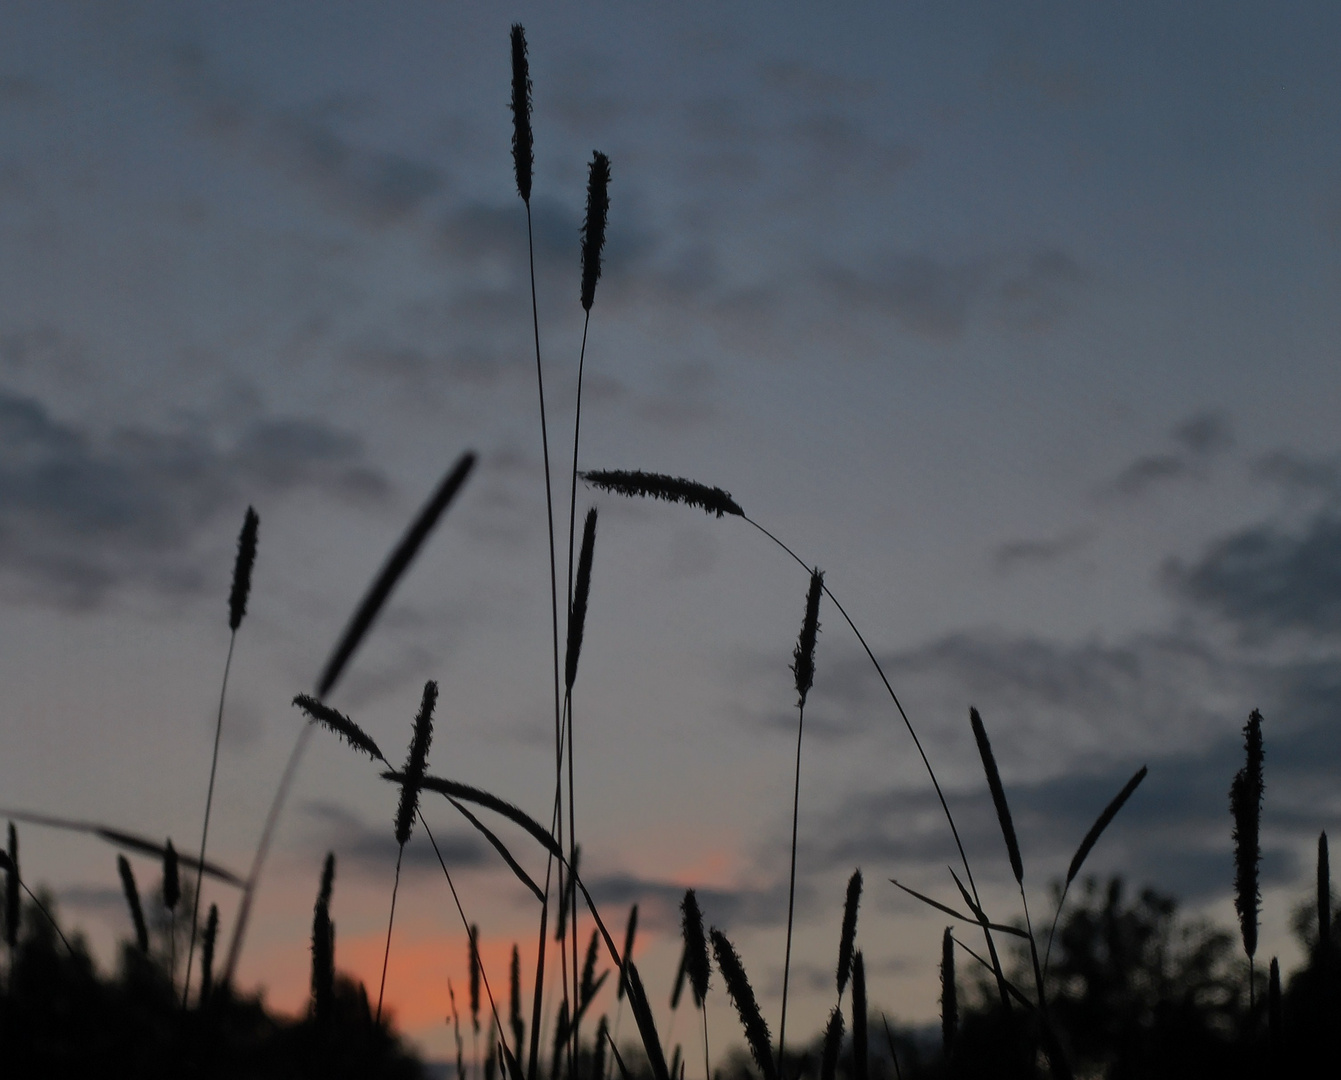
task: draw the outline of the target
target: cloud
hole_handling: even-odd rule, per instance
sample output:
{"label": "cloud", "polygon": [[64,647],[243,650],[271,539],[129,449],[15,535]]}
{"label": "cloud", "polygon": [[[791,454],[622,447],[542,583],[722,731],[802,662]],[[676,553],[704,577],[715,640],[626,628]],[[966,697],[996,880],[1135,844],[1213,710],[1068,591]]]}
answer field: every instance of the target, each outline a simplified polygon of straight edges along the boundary
{"label": "cloud", "polygon": [[[598,907],[626,907],[635,902],[639,904],[640,924],[663,928],[679,926],[679,906],[688,886],[680,882],[640,877],[629,873],[617,872],[594,877],[585,881]],[[748,926],[774,926],[786,918],[787,892],[785,879],[762,888],[728,888],[693,886],[706,921],[724,928]],[[798,883],[798,905],[802,898],[802,888]]]}
{"label": "cloud", "polygon": [[303,488],[346,499],[367,500],[383,497],[389,488],[381,474],[365,463],[358,438],[318,421],[291,417],[263,417],[250,421],[227,446],[202,427],[167,432],[129,426],[100,437],[54,417],[39,400],[0,389],[0,577],[11,590],[58,606],[89,607],[102,603],[117,587],[132,584],[171,594],[194,594],[205,585],[192,555],[195,544],[226,510],[240,513],[247,500]]}
{"label": "cloud", "polygon": [[1019,255],[982,257],[958,261],[941,260],[926,254],[884,254],[859,267],[831,265],[819,271],[820,284],[835,300],[851,308],[866,309],[892,318],[907,330],[933,339],[950,340],[961,336],[975,318],[984,317],[998,325],[1016,331],[1042,331],[1054,325],[1068,309],[1075,290],[1085,283],[1087,275],[1070,255],[1059,249],[1047,247]]}
{"label": "cloud", "polygon": [[385,225],[407,217],[446,187],[446,176],[435,164],[399,154],[360,146],[340,134],[335,123],[353,109],[351,101],[325,100],[295,111],[268,108],[243,88],[229,84],[213,67],[203,46],[188,43],[176,47],[167,58],[168,86],[193,111],[203,133],[239,147],[319,194],[328,205],[372,225]]}
{"label": "cloud", "polygon": [[1227,619],[1245,635],[1259,639],[1290,630],[1324,636],[1341,634],[1341,517],[1331,511],[1318,512],[1297,531],[1288,532],[1267,523],[1238,531],[1211,544],[1198,560],[1190,565],[1172,559],[1164,566],[1163,579],[1176,594]]}
{"label": "cloud", "polygon": [[1204,411],[1193,414],[1176,424],[1169,434],[1175,450],[1141,455],[1121,470],[1116,477],[1101,488],[1101,495],[1111,497],[1136,498],[1157,487],[1185,480],[1205,480],[1207,475],[1207,462],[1232,447],[1235,441],[1230,420],[1224,413],[1217,411]]}
{"label": "cloud", "polygon": [[[345,808],[330,802],[315,800],[305,804],[304,812],[317,827],[321,847],[335,851],[342,867],[352,867],[355,871],[381,875],[396,863],[398,850],[390,821],[371,826]],[[496,857],[485,841],[474,834],[457,830],[434,832],[437,854],[420,825],[416,825],[401,857],[404,871],[441,872],[438,854],[450,869],[480,867],[492,864]]]}
{"label": "cloud", "polygon": [[1214,454],[1233,447],[1235,441],[1230,421],[1224,413],[1217,411],[1207,411],[1192,415],[1177,425],[1170,434],[1174,441],[1189,452],[1200,455]]}
{"label": "cloud", "polygon": [[1006,573],[1022,567],[1043,565],[1057,561],[1088,545],[1090,538],[1088,534],[1078,532],[1050,539],[1023,539],[1006,542],[999,545],[992,552],[992,563],[999,572]]}

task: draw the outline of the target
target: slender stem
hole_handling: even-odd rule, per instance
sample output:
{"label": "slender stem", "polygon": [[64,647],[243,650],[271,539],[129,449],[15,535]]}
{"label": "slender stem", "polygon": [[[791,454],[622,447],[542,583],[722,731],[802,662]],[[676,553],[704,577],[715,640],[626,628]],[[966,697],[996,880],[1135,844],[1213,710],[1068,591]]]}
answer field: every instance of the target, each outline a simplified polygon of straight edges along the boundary
{"label": "slender stem", "polygon": [[222,982],[232,984],[239,958],[259,877],[273,840],[275,830],[315,723],[310,720],[299,733],[286,765],[268,813],[244,888],[235,922]]}
{"label": "slender stem", "polygon": [[799,811],[799,788],[804,712],[803,703],[799,708],[791,849],[787,930],[784,964],[784,978],[779,1036],[778,1062],[780,1071],[785,1068],[785,1037],[789,980],[790,958],[793,931],[794,901]]}
{"label": "slender stem", "polygon": [[705,1065],[705,1080],[711,1080],[711,1073],[709,1059],[708,1026],[706,1008],[706,998],[700,1006],[700,1010],[702,1015],[703,1031],[703,1038]]}
{"label": "slender stem", "polygon": [[[64,944],[71,957],[76,954],[55,919],[47,908],[32,892],[26,883],[20,878],[19,883],[35,905],[51,925]],[[13,959],[11,956],[11,964]]]}
{"label": "slender stem", "polygon": [[1050,954],[1054,939],[1055,932],[1071,881],[1068,880],[1063,887],[1049,932],[1047,948],[1046,948],[1042,975],[1046,978],[1049,968]]}
{"label": "slender stem", "polygon": [[[966,873],[970,888],[976,901],[978,896],[972,873],[958,831],[939,783],[923,747],[902,705],[869,645],[840,602],[827,585],[822,584],[823,591],[831,600],[855,635],[877,672],[913,741],[930,778],[950,827]],[[779,538],[763,526],[746,516],[744,520],[765,535],[810,573],[810,566]]]}
{"label": "slender stem", "polygon": [[236,629],[230,633],[230,639],[221,687],[213,747],[212,759],[199,855],[199,863],[193,905],[191,932],[187,966],[184,979],[182,998],[182,1008],[187,1006],[193,957],[198,928],[198,919],[206,854],[206,847],[219,752],[222,721],[226,692],[236,638]]}
{"label": "slender stem", "polygon": [[[864,637],[842,605],[826,584],[822,584],[823,591],[828,596],[858,640],[877,672],[913,741],[934,788],[954,838],[974,900],[981,908],[981,901],[966,853],[946,799],[923,746],[884,671]],[[745,514],[741,517],[771,540],[809,573],[812,568],[777,536]],[[996,964],[996,972],[1003,1002],[1009,1009],[1009,1001],[1004,986],[1004,976],[1000,967],[990,929],[984,925],[983,930],[991,956]]]}
{"label": "slender stem", "polygon": [[[580,1005],[579,966],[578,952],[579,947],[577,894],[574,876],[570,871],[569,878],[569,898],[568,903],[570,934],[572,949],[572,1001],[569,1016],[573,1018],[570,1047],[570,1078],[577,1079],[577,1011]],[[574,795],[574,763],[573,752],[574,736],[571,691],[565,694],[565,702],[568,767],[568,789],[569,809],[568,826],[570,867],[575,866],[577,855]]]}
{"label": "slender stem", "polygon": [[390,910],[384,955],[384,960],[379,989],[379,995],[376,1013],[376,1023],[380,1023],[391,939],[394,917],[404,845],[399,846]]}

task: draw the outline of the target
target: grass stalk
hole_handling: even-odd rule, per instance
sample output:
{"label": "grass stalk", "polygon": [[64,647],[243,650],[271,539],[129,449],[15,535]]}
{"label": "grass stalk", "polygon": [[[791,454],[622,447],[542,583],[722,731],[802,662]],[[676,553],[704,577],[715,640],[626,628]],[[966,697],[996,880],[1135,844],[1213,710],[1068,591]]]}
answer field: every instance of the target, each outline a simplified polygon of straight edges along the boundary
{"label": "grass stalk", "polygon": [[816,568],[812,570],[802,627],[794,653],[793,671],[798,698],[798,724],[795,768],[786,943],[784,958],[784,976],[779,1034],[778,1067],[785,1071],[785,1039],[790,969],[790,960],[794,920],[794,904],[799,816],[799,789],[805,702],[814,679],[814,655],[818,630],[818,612],[820,596],[823,585],[823,574]]}
{"label": "grass stalk", "polygon": [[201,865],[198,870],[192,909],[192,919],[187,962],[182,991],[182,1008],[187,1006],[198,925],[206,850],[215,784],[227,687],[238,629],[245,615],[257,546],[258,517],[253,508],[248,506],[240,534],[229,599],[229,621],[230,635],[220,692],[199,854]]}

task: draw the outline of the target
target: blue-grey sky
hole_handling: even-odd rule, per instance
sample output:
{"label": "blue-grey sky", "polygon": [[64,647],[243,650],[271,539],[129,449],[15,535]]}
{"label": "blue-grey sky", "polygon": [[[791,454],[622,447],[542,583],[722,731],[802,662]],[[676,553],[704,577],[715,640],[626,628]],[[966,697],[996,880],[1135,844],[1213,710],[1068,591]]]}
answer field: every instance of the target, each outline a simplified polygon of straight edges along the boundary
{"label": "blue-grey sky", "polygon": [[[243,868],[300,718],[292,708],[404,524],[461,451],[481,463],[332,700],[398,751],[429,677],[443,687],[430,768],[492,788],[543,817],[552,762],[548,559],[523,210],[511,173],[507,27],[526,24],[534,85],[536,269],[556,486],[565,496],[581,318],[578,255],[587,164],[596,148],[613,162],[608,249],[588,335],[581,464],[671,472],[728,488],[749,513],[821,568],[880,658],[938,770],[997,918],[1018,908],[966,717],[982,710],[1012,799],[1037,909],[1095,814],[1141,763],[1151,776],[1092,855],[1092,868],[1167,890],[1224,922],[1232,915],[1228,792],[1248,711],[1263,709],[1267,752],[1263,951],[1293,957],[1288,928],[1318,830],[1336,825],[1341,693],[1341,304],[1340,16],[1332,5],[677,4],[44,3],[10,0],[0,22],[0,805],[96,819],[193,847],[203,810],[235,537],[248,503],[262,519],[255,589],[234,657],[211,851]],[[576,695],[578,814],[587,871],[614,922],[640,899],[654,1000],[675,973],[675,901],[697,885],[709,920],[732,932],[774,1018],[779,998],[796,713],[789,665],[807,588],[803,572],[746,524],[578,491],[600,514],[590,615]],[[948,899],[954,848],[912,745],[856,641],[824,607],[801,783],[797,1025],[809,1032],[823,1018],[846,876],[859,864],[868,880],[861,932],[875,1003],[912,1022],[935,1014],[935,918],[885,884],[892,876]],[[375,981],[394,857],[392,796],[365,761],[321,737],[306,760],[261,899],[242,974],[295,1010],[305,995],[307,925],[324,851],[337,851],[338,962]],[[445,1052],[445,980],[464,978],[465,941],[429,852],[412,841],[387,994],[423,1046]],[[25,827],[23,861],[104,952],[126,930],[107,848]],[[501,984],[507,950],[533,935],[530,901],[444,808],[433,808]]]}

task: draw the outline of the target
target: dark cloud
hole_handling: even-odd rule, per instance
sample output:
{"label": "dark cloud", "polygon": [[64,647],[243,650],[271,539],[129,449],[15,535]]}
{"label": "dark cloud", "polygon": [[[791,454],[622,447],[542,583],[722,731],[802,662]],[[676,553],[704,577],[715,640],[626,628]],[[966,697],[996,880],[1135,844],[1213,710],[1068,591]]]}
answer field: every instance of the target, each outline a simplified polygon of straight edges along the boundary
{"label": "dark cloud", "polygon": [[1194,471],[1184,458],[1171,454],[1158,454],[1140,457],[1124,468],[1107,488],[1112,494],[1128,497],[1135,497],[1158,485],[1187,477]]}
{"label": "dark cloud", "polygon": [[1111,497],[1136,498],[1155,488],[1179,481],[1207,479],[1207,461],[1232,447],[1235,441],[1230,420],[1224,413],[1217,411],[1203,411],[1191,415],[1174,426],[1168,435],[1176,449],[1140,456],[1120,471],[1116,477],[1101,488],[1101,495]]}
{"label": "dark cloud", "polygon": [[170,88],[194,111],[202,131],[211,136],[238,145],[262,162],[276,168],[321,195],[327,204],[373,225],[388,224],[408,216],[444,189],[446,178],[441,169],[433,163],[355,144],[339,132],[336,124],[351,107],[347,101],[320,101],[299,110],[281,110],[267,107],[242,88],[229,83],[212,66],[204,47],[187,43],[170,52],[167,67]]}
{"label": "dark cloud", "polygon": [[228,510],[240,514],[247,502],[301,487],[356,501],[379,497],[388,492],[384,477],[365,463],[358,439],[316,420],[282,417],[253,419],[227,446],[204,428],[161,431],[129,426],[100,437],[53,416],[39,400],[0,390],[0,573],[10,588],[45,602],[78,607],[96,606],[119,586],[133,583],[167,593],[192,594],[205,586],[193,555],[196,542]]}
{"label": "dark cloud", "polygon": [[983,257],[955,262],[924,255],[887,254],[860,268],[833,265],[819,271],[820,282],[836,301],[891,317],[908,331],[938,339],[955,339],[964,333],[973,319],[980,316],[1012,330],[1041,331],[1055,324],[1068,308],[1074,291],[1087,280],[1084,271],[1069,255],[1059,249],[1045,248],[1018,256]]}
{"label": "dark cloud", "polygon": [[[679,924],[679,907],[687,886],[681,883],[640,877],[626,873],[612,873],[587,879],[586,883],[598,907],[625,908],[635,902],[639,904],[640,922],[652,927],[673,927]],[[772,926],[786,919],[788,885],[780,878],[775,884],[762,888],[743,887],[736,889],[695,886],[696,895],[707,922],[724,928],[747,926]],[[811,894],[798,883],[798,907]]]}
{"label": "dark cloud", "polygon": [[[396,864],[398,849],[390,817],[385,823],[369,824],[338,804],[322,801],[311,801],[303,808],[318,830],[318,847],[335,851],[341,866],[380,876]],[[489,865],[497,857],[487,842],[474,833],[458,830],[434,830],[437,854],[423,831],[422,823],[417,823],[404,850],[401,867],[407,872],[441,872],[439,853],[449,869],[475,868]]]}
{"label": "dark cloud", "polygon": [[1177,425],[1171,433],[1174,441],[1186,450],[1199,455],[1213,454],[1228,449],[1234,445],[1234,438],[1230,422],[1226,415],[1217,411],[1209,411],[1193,415]]}
{"label": "dark cloud", "polygon": [[31,77],[24,75],[0,74],[0,105],[26,105],[35,103],[41,100],[43,93],[41,86]]}
{"label": "dark cloud", "polygon": [[1329,510],[1316,514],[1297,531],[1288,532],[1269,524],[1254,525],[1215,542],[1191,566],[1173,559],[1164,566],[1164,580],[1175,593],[1227,619],[1247,636],[1260,638],[1285,631],[1331,636],[1341,632],[1341,517]]}
{"label": "dark cloud", "polygon": [[1252,471],[1257,478],[1295,492],[1311,495],[1319,495],[1330,500],[1341,498],[1341,468],[1336,459],[1319,458],[1284,450],[1276,450],[1260,456],[1253,462]]}
{"label": "dark cloud", "polygon": [[1004,573],[1023,567],[1048,564],[1064,558],[1085,546],[1091,537],[1083,533],[1074,533],[1060,537],[1048,539],[1026,539],[1011,541],[999,545],[992,551],[992,561],[995,568]]}

